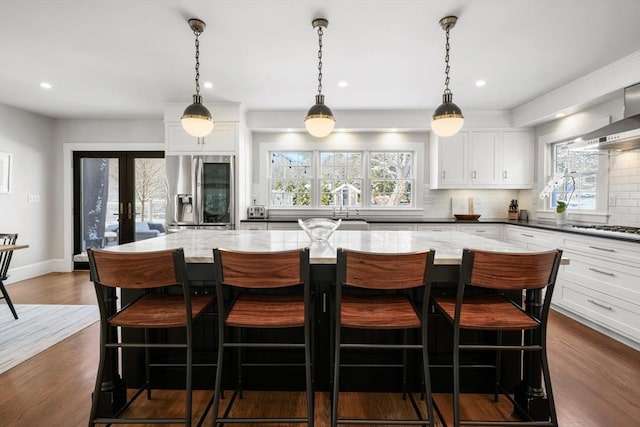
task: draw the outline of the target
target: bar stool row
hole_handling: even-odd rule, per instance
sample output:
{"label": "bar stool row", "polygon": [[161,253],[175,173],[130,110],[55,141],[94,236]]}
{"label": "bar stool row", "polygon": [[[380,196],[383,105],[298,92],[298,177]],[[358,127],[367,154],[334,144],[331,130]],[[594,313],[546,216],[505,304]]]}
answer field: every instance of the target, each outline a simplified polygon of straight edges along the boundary
{"label": "bar stool row", "polygon": [[[127,253],[94,249],[88,251],[92,280],[95,285],[101,317],[101,351],[89,425],[141,423],[192,425],[192,382],[193,362],[193,321],[213,306],[218,314],[216,375],[213,396],[196,424],[200,426],[212,411],[212,424],[291,423],[314,425],[314,387],[313,382],[314,324],[308,248],[277,252],[243,252],[215,248],[213,252],[216,288],[216,295],[194,295],[189,285],[183,249],[153,252]],[[331,424],[425,425],[434,426],[436,413],[443,420],[432,398],[427,339],[427,320],[430,307],[435,307],[452,325],[454,347],[452,351],[454,425],[501,425],[500,421],[460,420],[460,351],[490,350],[496,352],[495,401],[500,391],[513,400],[500,386],[500,355],[502,351],[536,352],[540,356],[549,414],[546,420],[524,419],[525,425],[558,426],[546,353],[546,328],[548,311],[562,252],[558,250],[524,254],[502,253],[464,249],[456,296],[432,296],[434,250],[411,253],[375,253],[338,249],[331,333],[332,358]],[[279,363],[244,363],[243,349],[263,350],[267,348],[289,349],[300,352],[306,387],[306,417],[234,418],[230,416],[233,403],[243,395],[243,367],[279,367]],[[403,371],[403,397],[408,395],[417,414],[413,419],[367,419],[339,416],[340,370],[353,367],[366,368],[397,368]],[[151,369],[160,365],[151,363],[150,352],[164,349],[185,351],[185,416],[178,418],[129,418],[126,411],[144,391],[151,399]],[[109,372],[117,358],[118,348],[143,348],[145,353],[145,384],[113,414],[104,410],[103,391],[113,374]],[[342,358],[344,351],[367,352],[401,351],[402,364],[344,362]],[[219,409],[223,394],[223,375],[229,351],[234,351],[238,374],[238,384],[224,412]],[[407,351],[417,352],[421,367],[421,404],[414,398],[414,391],[405,388]],[[506,291],[545,290],[543,307],[533,315],[524,309],[522,298],[510,300]],[[299,328],[303,334],[299,341],[276,339],[270,341],[249,339],[244,332],[248,330],[269,330],[269,337],[284,328]],[[407,334],[403,332],[401,342],[382,344],[361,339],[371,330],[416,331],[417,339],[407,341]],[[497,331],[496,345],[461,344],[461,332],[464,328]],[[183,328],[185,343],[159,343],[149,338],[150,329]],[[517,345],[502,345],[501,331],[528,331],[534,339]],[[123,307],[116,307],[117,288],[140,290],[140,297]],[[116,327],[144,330],[143,342],[122,342]]]}

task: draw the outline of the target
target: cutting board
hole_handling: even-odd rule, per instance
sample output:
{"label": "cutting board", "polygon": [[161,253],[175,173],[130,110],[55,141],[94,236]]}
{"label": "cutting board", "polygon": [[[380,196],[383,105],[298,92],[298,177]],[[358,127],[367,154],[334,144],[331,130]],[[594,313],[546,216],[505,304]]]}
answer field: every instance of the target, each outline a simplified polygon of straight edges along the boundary
{"label": "cutting board", "polygon": [[474,200],[472,197],[467,198],[451,198],[452,206],[452,216],[459,214],[471,214],[475,213]]}

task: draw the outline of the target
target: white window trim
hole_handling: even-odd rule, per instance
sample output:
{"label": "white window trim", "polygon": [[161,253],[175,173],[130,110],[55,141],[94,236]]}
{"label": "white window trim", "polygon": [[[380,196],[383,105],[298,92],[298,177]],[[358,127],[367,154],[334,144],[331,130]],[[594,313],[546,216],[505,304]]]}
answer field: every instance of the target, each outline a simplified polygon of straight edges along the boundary
{"label": "white window trim", "polygon": [[[259,182],[258,189],[263,199],[268,205],[270,162],[270,152],[277,151],[314,151],[314,158],[319,157],[318,153],[322,151],[360,151],[365,153],[363,160],[366,169],[368,165],[368,151],[386,151],[391,152],[410,151],[414,153],[414,202],[412,208],[382,207],[363,206],[359,211],[360,215],[409,215],[414,216],[423,212],[423,208],[419,207],[423,196],[424,168],[420,167],[420,163],[424,157],[424,142],[414,142],[393,140],[388,143],[364,141],[351,141],[346,142],[337,140],[319,142],[304,140],[294,141],[288,140],[284,141],[258,143],[259,149]],[[331,214],[332,209],[327,207],[319,207],[315,193],[312,199],[313,206],[309,208],[291,207],[268,208],[270,217],[304,215],[324,215]],[[369,172],[365,169],[364,174],[365,180]],[[314,168],[318,165],[313,162]]]}
{"label": "white window trim", "polygon": [[[606,223],[609,215],[608,210],[608,187],[609,157],[607,152],[602,152],[599,159],[597,178],[598,188],[604,191],[598,191],[596,200],[597,210],[569,210],[569,220],[573,222]],[[539,142],[542,144],[543,176],[538,178],[538,185],[537,194],[539,194],[553,174],[553,152],[552,145],[572,138],[565,138],[561,141],[552,137],[555,135],[544,135],[539,138]],[[542,200],[538,199],[537,218],[542,219],[555,220],[555,208],[550,208],[550,198]]]}

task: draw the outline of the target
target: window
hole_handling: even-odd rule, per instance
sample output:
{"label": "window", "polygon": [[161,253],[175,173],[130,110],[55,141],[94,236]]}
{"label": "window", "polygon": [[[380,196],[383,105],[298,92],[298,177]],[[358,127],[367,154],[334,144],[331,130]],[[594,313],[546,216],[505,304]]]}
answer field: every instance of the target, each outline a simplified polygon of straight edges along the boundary
{"label": "window", "polygon": [[361,152],[320,152],[320,206],[334,206],[357,207],[361,206],[363,182],[363,157]]}
{"label": "window", "polygon": [[312,152],[271,152],[270,205],[275,206],[291,207],[296,206],[311,206],[311,185],[313,173],[312,166]]}
{"label": "window", "polygon": [[368,207],[372,208],[383,207],[408,208],[413,206],[415,182],[414,169],[415,153],[411,151],[336,151],[270,151],[269,202],[271,207],[348,207],[355,208]]}
{"label": "window", "polygon": [[372,152],[370,156],[370,162],[371,202],[372,206],[410,206],[412,203],[413,173],[413,157],[411,152]]}
{"label": "window", "polygon": [[570,150],[570,142],[561,142],[552,145],[552,174],[558,173],[567,176],[572,176],[574,180],[564,179],[561,183],[553,192],[550,198],[550,208],[555,208],[558,200],[566,200],[570,197],[569,209],[574,210],[595,211],[598,207],[598,194],[606,192],[606,185],[600,178],[601,172],[599,152]]}

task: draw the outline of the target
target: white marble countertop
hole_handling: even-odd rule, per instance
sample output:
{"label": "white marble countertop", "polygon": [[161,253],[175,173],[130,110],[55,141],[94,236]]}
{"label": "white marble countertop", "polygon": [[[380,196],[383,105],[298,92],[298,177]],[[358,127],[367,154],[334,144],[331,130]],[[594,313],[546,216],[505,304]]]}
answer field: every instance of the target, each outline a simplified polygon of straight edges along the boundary
{"label": "white marble countertop", "polygon": [[[243,230],[183,230],[158,237],[107,248],[107,250],[122,252],[153,251],[183,247],[186,261],[190,263],[213,263],[212,249],[216,247],[235,250],[264,252],[285,250],[304,247],[310,247],[310,263],[315,264],[332,264],[336,262],[336,250],[341,247],[355,250],[397,253],[436,249],[435,264],[446,265],[460,264],[463,248],[511,252],[534,252],[519,245],[476,236],[460,232],[406,231],[344,231],[338,230],[325,242],[311,242],[305,232],[294,230],[271,230],[267,231]],[[76,261],[82,260],[76,255]]]}

